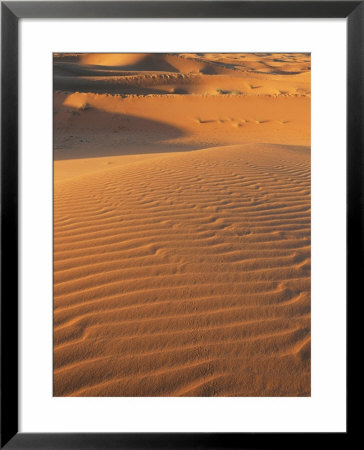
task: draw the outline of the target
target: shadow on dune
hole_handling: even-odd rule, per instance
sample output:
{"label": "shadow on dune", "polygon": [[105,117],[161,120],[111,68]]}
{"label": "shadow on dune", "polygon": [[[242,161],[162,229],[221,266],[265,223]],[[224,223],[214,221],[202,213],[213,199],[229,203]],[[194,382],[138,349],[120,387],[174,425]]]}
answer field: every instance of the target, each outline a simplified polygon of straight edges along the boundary
{"label": "shadow on dune", "polygon": [[54,76],[54,91],[75,92],[105,94],[133,95],[168,94],[172,92],[167,89],[156,89],[152,87],[134,86],[129,83],[125,82],[121,79],[117,79],[110,77],[110,79],[102,80],[82,78],[63,76]]}
{"label": "shadow on dune", "polygon": [[178,68],[171,64],[166,59],[166,54],[161,53],[152,54],[147,55],[132,63],[110,65],[110,64],[81,63],[77,58],[73,59],[67,58],[58,58],[54,59],[54,69],[62,70],[63,65],[65,69],[69,69],[73,66],[78,66],[81,71],[83,67],[85,70],[104,71],[136,71],[143,72],[152,71],[175,72],[179,72]]}
{"label": "shadow on dune", "polygon": [[164,142],[182,137],[184,133],[181,129],[159,121],[123,114],[107,112],[91,107],[81,110],[70,108],[64,108],[54,113],[53,133],[54,137],[54,159],[57,160],[112,156],[148,153],[156,153],[186,150],[186,147]]}
{"label": "shadow on dune", "polygon": [[124,76],[135,75],[141,72],[136,71],[131,71],[115,69],[107,67],[101,66],[102,68],[98,66],[92,65],[82,65],[72,62],[62,63],[64,62],[54,62],[53,68],[53,72],[54,76],[70,76],[74,77],[79,76],[102,76],[106,77],[119,76]]}
{"label": "shadow on dune", "polygon": [[168,62],[165,58],[166,54],[149,54],[139,61],[133,64],[129,64],[117,66],[109,66],[109,68],[123,70],[149,71],[160,71],[175,72],[179,72],[179,70]]}

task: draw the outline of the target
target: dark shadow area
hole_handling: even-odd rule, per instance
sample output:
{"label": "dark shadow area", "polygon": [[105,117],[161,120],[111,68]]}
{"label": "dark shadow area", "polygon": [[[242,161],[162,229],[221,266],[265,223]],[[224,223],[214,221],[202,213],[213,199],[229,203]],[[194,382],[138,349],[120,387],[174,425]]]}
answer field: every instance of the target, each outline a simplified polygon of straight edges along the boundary
{"label": "dark shadow area", "polygon": [[143,95],[158,94],[158,95],[171,93],[171,91],[167,89],[160,89],[137,86],[131,84],[123,81],[122,79],[99,80],[73,77],[59,76],[54,76],[54,90],[58,91],[106,94],[110,93],[124,95]]}
{"label": "dark shadow area", "polygon": [[189,93],[188,91],[182,88],[175,88],[170,91],[169,92],[173,94],[184,95],[188,95]]}
{"label": "dark shadow area", "polygon": [[63,64],[66,68],[70,68],[71,65],[82,67],[97,71],[103,70],[108,72],[113,71],[157,71],[178,72],[180,71],[165,59],[166,54],[162,53],[151,53],[143,57],[138,61],[132,64],[112,65],[81,64],[77,55],[73,57],[62,56],[54,58],[54,67],[61,68]]}
{"label": "dark shadow area", "polygon": [[209,75],[216,75],[217,73],[216,68],[211,65],[206,65],[204,68],[200,69],[200,71],[202,74]]}
{"label": "dark shadow area", "polygon": [[86,65],[81,65],[77,63],[71,62],[64,63],[62,62],[54,62],[53,69],[54,75],[63,76],[111,76],[126,76],[135,75],[141,72],[135,71],[121,70],[110,68],[106,66]]}
{"label": "dark shadow area", "polygon": [[60,111],[54,111],[53,136],[54,159],[58,160],[125,155],[149,153],[158,153],[174,151],[185,151],[193,146],[179,144],[171,144],[163,141],[177,139],[184,135],[183,131],[176,127],[158,121],[130,115],[106,112],[90,106],[85,108],[81,109],[62,107]]}
{"label": "dark shadow area", "polygon": [[[136,64],[118,66],[114,66],[108,67],[111,69],[127,70],[146,71],[160,71],[175,72],[179,72],[179,70],[170,64],[165,60],[165,54],[149,54],[151,55],[146,55],[143,59],[135,63]],[[106,67],[101,66],[102,69]]]}
{"label": "dark shadow area", "polygon": [[273,70],[269,72],[269,74],[274,75],[296,75],[301,74],[307,72],[306,70],[300,71],[290,72],[278,70]]}
{"label": "dark shadow area", "polygon": [[207,120],[197,119],[198,121],[198,123],[202,124],[213,123],[218,121],[215,120]]}
{"label": "dark shadow area", "polygon": [[268,75],[266,74],[273,75],[295,75],[304,73],[308,71],[309,70],[301,71],[290,72],[278,70],[272,70],[262,71],[254,70],[250,70],[250,72],[255,74],[259,74]]}

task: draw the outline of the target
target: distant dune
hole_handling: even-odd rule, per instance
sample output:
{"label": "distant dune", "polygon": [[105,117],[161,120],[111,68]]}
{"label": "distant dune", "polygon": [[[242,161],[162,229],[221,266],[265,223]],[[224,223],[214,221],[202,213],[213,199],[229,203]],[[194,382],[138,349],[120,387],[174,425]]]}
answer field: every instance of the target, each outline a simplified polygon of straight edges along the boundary
{"label": "distant dune", "polygon": [[54,62],[54,396],[310,396],[310,55],[301,54],[55,54]]}
{"label": "distant dune", "polygon": [[213,55],[118,54],[87,54],[64,58],[64,55],[55,55],[54,64],[54,89],[87,92],[133,94],[145,95],[152,94],[215,94],[219,92],[227,94],[280,96],[281,95],[309,96],[310,58],[306,55],[271,55],[261,56],[242,54],[225,55],[221,57]]}

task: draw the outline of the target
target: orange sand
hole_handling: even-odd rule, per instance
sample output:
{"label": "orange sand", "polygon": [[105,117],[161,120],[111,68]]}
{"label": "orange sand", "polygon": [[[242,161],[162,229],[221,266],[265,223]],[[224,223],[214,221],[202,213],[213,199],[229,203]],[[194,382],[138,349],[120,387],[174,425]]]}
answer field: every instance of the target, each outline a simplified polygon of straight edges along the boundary
{"label": "orange sand", "polygon": [[54,61],[54,396],[310,396],[310,57],[305,54],[179,54],[163,55],[139,54],[56,54]]}

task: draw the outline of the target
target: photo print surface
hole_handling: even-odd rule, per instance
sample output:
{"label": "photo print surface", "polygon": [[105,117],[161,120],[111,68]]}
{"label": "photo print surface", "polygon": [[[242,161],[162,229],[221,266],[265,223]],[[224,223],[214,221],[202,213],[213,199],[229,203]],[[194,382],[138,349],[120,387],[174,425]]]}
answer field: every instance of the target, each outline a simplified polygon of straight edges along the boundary
{"label": "photo print surface", "polygon": [[310,275],[311,236],[310,159],[311,58],[309,53],[188,53],[171,54],[59,53],[53,55],[54,208],[53,396],[119,397],[162,396],[257,396],[261,397],[304,396],[311,395],[310,330]]}

